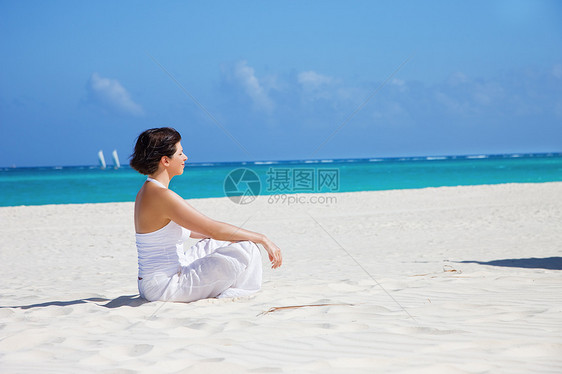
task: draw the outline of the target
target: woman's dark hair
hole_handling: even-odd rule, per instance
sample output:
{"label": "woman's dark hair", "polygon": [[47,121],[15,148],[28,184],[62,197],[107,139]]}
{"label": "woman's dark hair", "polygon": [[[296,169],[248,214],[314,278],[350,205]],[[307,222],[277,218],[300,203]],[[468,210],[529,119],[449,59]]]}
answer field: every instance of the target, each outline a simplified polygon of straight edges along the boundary
{"label": "woman's dark hair", "polygon": [[158,170],[158,166],[160,161],[163,156],[172,157],[176,151],[176,145],[181,139],[181,135],[174,129],[167,126],[162,128],[157,128],[149,129],[140,134],[137,139],[133,154],[131,155],[130,166],[142,174],[147,175],[152,174]]}

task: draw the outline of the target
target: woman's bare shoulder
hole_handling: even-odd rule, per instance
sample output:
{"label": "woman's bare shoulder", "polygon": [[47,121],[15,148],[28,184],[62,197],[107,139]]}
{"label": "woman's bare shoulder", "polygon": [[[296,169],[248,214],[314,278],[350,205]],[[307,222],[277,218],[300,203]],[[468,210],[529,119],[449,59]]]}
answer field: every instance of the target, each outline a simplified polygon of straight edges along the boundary
{"label": "woman's bare shoulder", "polygon": [[139,191],[135,203],[135,226],[137,233],[141,233],[152,232],[166,225],[169,221],[167,210],[168,210],[166,202],[169,199],[167,190],[158,186],[153,186],[149,183],[146,183]]}
{"label": "woman's bare shoulder", "polygon": [[184,207],[187,203],[180,195],[173,191],[169,189],[164,188],[157,186],[145,186],[146,191],[144,192],[145,196],[143,198],[149,199],[150,203],[148,204],[155,204],[161,209],[168,211],[172,209],[176,208],[180,206]]}

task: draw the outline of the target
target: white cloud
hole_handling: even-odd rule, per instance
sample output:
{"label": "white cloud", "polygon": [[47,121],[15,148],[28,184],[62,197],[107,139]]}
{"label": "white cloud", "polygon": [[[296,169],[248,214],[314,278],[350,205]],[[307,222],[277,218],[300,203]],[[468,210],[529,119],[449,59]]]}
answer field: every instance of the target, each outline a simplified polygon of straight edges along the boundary
{"label": "white cloud", "polygon": [[246,93],[253,101],[255,105],[261,109],[268,111],[272,111],[274,104],[268,95],[267,91],[256,76],[253,68],[247,65],[247,61],[242,61],[237,63],[234,70],[234,74],[236,78],[242,85]]}
{"label": "white cloud", "polygon": [[[482,129],[503,126],[518,126],[530,116],[541,115],[546,126],[548,121],[562,117],[562,86],[558,77],[562,74],[562,66],[556,65],[540,70],[516,69],[502,72],[492,76],[473,78],[462,72],[455,72],[439,83],[431,84],[399,77],[392,79],[379,90],[381,81],[348,82],[337,76],[329,76],[310,70],[263,76],[257,76],[253,68],[245,62],[224,65],[223,72],[224,85],[219,94],[233,95],[235,99],[244,98],[235,106],[241,118],[246,118],[249,106],[261,103],[261,107],[275,107],[275,113],[263,111],[265,115],[262,119],[277,124],[294,124],[303,128],[322,128],[343,121],[353,112],[349,125],[361,127],[363,123],[392,128],[415,126],[422,128],[430,122],[434,128],[452,129],[464,126]],[[231,105],[233,99],[223,101]]]}
{"label": "white cloud", "polygon": [[143,108],[132,100],[127,90],[116,80],[102,77],[97,73],[93,73],[89,82],[89,87],[96,101],[107,108],[117,112],[132,115],[139,116],[144,114]]}
{"label": "white cloud", "polygon": [[303,103],[309,103],[309,101],[324,100],[332,101],[336,103],[341,101],[340,92],[342,88],[345,90],[340,81],[331,77],[320,74],[314,71],[305,71],[298,74],[297,81],[302,89],[302,97]]}
{"label": "white cloud", "polygon": [[299,73],[298,78],[298,82],[305,88],[317,88],[321,86],[326,84],[330,84],[333,80],[331,77],[325,76],[315,72],[316,71],[307,71]]}

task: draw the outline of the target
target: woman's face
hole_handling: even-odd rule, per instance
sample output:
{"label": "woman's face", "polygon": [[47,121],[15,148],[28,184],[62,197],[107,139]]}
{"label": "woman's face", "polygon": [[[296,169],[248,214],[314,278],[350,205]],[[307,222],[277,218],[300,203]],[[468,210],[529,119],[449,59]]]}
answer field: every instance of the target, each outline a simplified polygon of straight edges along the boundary
{"label": "woman's face", "polygon": [[173,156],[169,158],[170,162],[170,166],[169,166],[173,172],[174,175],[179,175],[183,174],[183,173],[185,162],[188,158],[183,152],[183,147],[181,146],[181,142],[176,143],[176,151]]}

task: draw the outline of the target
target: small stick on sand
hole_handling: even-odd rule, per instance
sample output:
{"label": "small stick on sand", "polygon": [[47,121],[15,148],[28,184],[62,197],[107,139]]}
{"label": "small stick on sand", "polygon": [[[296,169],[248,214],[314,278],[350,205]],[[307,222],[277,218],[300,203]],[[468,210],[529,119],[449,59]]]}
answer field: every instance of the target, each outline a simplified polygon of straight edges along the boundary
{"label": "small stick on sand", "polygon": [[261,313],[256,316],[259,316],[264,315],[269,313],[274,312],[279,310],[292,309],[307,307],[311,307],[332,306],[337,306],[344,305],[349,306],[353,306],[356,304],[337,303],[335,304],[313,304],[303,305],[289,306],[273,307],[268,310]]}

